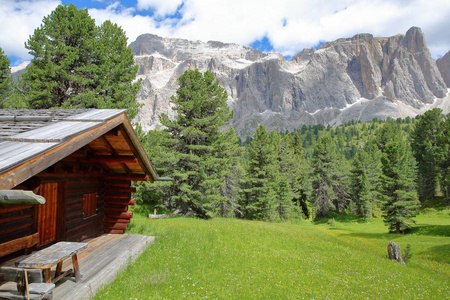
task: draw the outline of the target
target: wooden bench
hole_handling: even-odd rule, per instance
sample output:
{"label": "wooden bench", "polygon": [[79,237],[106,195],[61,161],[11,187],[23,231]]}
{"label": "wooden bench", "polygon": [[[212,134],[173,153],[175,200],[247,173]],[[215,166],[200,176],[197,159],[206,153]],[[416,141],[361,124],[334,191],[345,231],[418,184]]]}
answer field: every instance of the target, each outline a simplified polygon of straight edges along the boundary
{"label": "wooden bench", "polygon": [[27,249],[28,249],[39,243],[39,233],[36,233],[31,235],[24,237],[16,239],[0,244],[0,257],[2,257],[20,250]]}
{"label": "wooden bench", "polygon": [[0,283],[13,282],[17,283],[15,288],[13,284],[5,285],[6,289],[0,289],[0,299],[52,299],[55,284],[51,283],[43,283],[42,271],[38,269],[26,269],[11,267],[0,267]]}

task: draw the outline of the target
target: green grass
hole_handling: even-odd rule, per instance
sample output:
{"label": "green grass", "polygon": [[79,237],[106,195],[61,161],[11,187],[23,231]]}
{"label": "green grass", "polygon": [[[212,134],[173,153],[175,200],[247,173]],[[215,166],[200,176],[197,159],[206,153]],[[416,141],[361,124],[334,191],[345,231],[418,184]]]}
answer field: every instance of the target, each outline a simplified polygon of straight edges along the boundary
{"label": "green grass", "polygon": [[[380,218],[366,223],[357,223],[357,219],[349,218],[316,225],[306,221],[297,224],[273,223],[228,219],[203,220],[184,218],[149,220],[136,215],[131,224],[131,233],[153,235],[157,236],[156,242],[150,247],[109,285],[97,293],[96,299],[289,299],[450,299],[450,220],[449,211],[441,211],[418,216],[416,226],[410,235],[389,235]],[[387,259],[387,241],[395,241],[404,250],[407,244],[411,244],[413,256],[406,266]]]}

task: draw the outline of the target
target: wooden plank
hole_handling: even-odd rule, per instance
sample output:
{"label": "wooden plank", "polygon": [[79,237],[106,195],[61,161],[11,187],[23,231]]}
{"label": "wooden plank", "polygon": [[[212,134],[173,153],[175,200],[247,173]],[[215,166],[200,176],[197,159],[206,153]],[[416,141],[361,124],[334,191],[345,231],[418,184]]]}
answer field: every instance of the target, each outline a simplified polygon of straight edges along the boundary
{"label": "wooden plank", "polygon": [[149,180],[149,176],[145,174],[113,174],[115,175],[111,175],[107,176],[107,180],[121,180],[140,181],[147,181]]}
{"label": "wooden plank", "polygon": [[0,257],[2,257],[11,253],[13,253],[20,250],[30,248],[35,245],[38,244],[39,240],[39,235],[40,234],[36,233],[29,236],[24,237],[20,238],[4,243],[0,244]]}
{"label": "wooden plank", "polygon": [[95,109],[97,110],[92,110],[84,112],[83,113],[67,117],[65,120],[68,121],[78,121],[93,122],[91,121],[101,122],[123,114],[126,110],[108,109]]}
{"label": "wooden plank", "polygon": [[123,156],[111,155],[109,156],[97,156],[89,157],[88,160],[89,162],[98,163],[134,163],[138,162],[137,158],[133,156]]}
{"label": "wooden plank", "polygon": [[38,143],[59,143],[67,139],[80,133],[96,127],[100,125],[100,122],[79,122],[75,127],[73,122],[61,121],[59,122],[50,124],[46,126],[35,129],[4,138],[5,141],[27,142]]}
{"label": "wooden plank", "polygon": [[[28,161],[32,157],[34,157],[57,146],[57,143],[32,143],[10,142],[0,142],[0,173],[1,173],[16,166]],[[14,186],[4,186],[6,187],[1,187],[1,189],[9,189]]]}
{"label": "wooden plank", "polygon": [[47,200],[45,205],[39,206],[38,219],[38,231],[40,234],[40,245],[42,245],[56,240],[58,204],[58,182],[42,182],[40,189],[40,194],[44,196]]}
{"label": "wooden plank", "polygon": [[31,191],[17,190],[0,190],[0,204],[15,205],[20,204],[24,205],[29,204],[44,204],[45,202],[45,198],[41,196],[35,194]]}

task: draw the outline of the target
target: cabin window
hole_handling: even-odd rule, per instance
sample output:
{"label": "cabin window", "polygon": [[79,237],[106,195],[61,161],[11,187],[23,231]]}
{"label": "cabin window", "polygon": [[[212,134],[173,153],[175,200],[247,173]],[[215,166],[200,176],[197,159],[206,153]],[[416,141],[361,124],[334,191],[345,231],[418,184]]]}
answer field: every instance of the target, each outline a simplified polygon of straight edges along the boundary
{"label": "cabin window", "polygon": [[83,207],[84,217],[89,217],[96,214],[97,212],[97,193],[90,193],[88,194],[84,194],[83,197]]}

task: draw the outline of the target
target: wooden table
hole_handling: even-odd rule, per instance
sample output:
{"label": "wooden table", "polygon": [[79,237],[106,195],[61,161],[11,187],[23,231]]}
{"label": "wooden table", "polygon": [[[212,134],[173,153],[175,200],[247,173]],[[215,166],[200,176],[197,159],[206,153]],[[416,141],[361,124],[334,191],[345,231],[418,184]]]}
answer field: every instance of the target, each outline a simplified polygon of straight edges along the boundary
{"label": "wooden table", "polygon": [[[66,276],[72,275],[73,271],[77,283],[81,278],[78,262],[77,253],[81,250],[87,247],[87,243],[67,242],[59,242],[49,247],[34,253],[21,260],[16,261],[16,266],[23,268],[37,268],[42,270],[44,279],[47,283],[54,283]],[[62,265],[64,260],[72,256],[73,270],[62,272]],[[51,274],[51,268],[56,265],[55,277],[52,281]]]}

